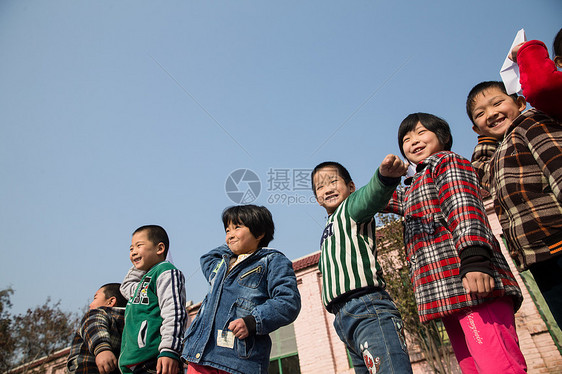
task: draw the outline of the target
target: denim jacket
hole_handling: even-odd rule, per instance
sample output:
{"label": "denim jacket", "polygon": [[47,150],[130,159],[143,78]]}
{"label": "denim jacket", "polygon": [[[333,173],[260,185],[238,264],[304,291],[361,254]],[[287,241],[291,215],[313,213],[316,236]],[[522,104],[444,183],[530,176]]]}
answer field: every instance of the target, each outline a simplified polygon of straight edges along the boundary
{"label": "denim jacket", "polygon": [[[295,274],[290,260],[279,251],[268,248],[261,248],[229,271],[228,267],[233,254],[226,245],[222,245],[201,257],[201,268],[210,285],[210,289],[204,300],[196,317],[186,333],[184,349],[182,357],[185,361],[213,367],[232,373],[267,373],[271,348],[271,340],[268,334],[281,327],[289,324],[295,320],[300,310],[301,302]],[[230,321],[250,315],[256,319],[256,334],[240,340],[235,337],[232,348],[217,345],[220,329],[225,337]]]}

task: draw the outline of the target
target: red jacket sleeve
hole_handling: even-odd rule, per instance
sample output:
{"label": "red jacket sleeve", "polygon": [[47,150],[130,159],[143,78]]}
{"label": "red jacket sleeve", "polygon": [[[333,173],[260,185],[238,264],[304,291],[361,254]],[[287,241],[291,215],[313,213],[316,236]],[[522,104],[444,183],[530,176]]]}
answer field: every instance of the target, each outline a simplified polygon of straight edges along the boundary
{"label": "red jacket sleeve", "polygon": [[520,81],[522,88],[523,94],[528,102],[537,109],[549,115],[558,119],[562,119],[562,72],[558,71],[553,61],[549,58],[547,48],[543,42],[536,40],[532,40],[525,43],[519,50],[517,54],[517,62],[519,66],[520,74]]}

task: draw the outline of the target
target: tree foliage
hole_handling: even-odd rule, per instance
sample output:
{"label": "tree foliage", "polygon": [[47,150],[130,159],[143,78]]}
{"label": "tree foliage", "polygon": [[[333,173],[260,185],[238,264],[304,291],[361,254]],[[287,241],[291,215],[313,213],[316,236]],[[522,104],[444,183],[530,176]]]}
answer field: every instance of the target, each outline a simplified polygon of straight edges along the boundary
{"label": "tree foliage", "polygon": [[451,348],[448,338],[440,321],[434,320],[422,325],[418,316],[413,287],[411,283],[406,255],[404,250],[403,227],[402,221],[395,216],[386,214],[380,214],[376,217],[380,225],[377,232],[378,249],[381,262],[385,270],[384,277],[387,285],[387,289],[395,301],[402,317],[405,329],[414,345],[420,347],[423,356],[433,372],[442,374],[454,372],[451,366]]}
{"label": "tree foliage", "polygon": [[70,345],[72,337],[78,326],[79,318],[76,314],[62,311],[60,307],[60,301],[52,303],[49,297],[45,303],[32,309],[28,309],[26,313],[13,316],[8,312],[11,307],[10,297],[13,293],[12,288],[0,290],[0,347],[0,370],[3,372],[9,369],[51,354]]}
{"label": "tree foliage", "polygon": [[12,328],[11,317],[9,311],[12,306],[10,299],[10,297],[13,293],[12,288],[8,288],[0,291],[0,372],[5,372],[10,368],[10,364],[14,349],[14,342]]}

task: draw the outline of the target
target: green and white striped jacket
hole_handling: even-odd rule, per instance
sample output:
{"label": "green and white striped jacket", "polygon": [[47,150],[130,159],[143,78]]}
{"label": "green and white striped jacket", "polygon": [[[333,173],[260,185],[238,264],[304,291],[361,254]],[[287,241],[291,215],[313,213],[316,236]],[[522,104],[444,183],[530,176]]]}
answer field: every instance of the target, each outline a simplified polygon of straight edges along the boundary
{"label": "green and white striped jacket", "polygon": [[321,240],[321,254],[319,262],[319,269],[322,274],[322,297],[324,306],[330,311],[330,303],[344,299],[346,294],[365,287],[385,287],[381,268],[377,260],[375,233],[376,227],[374,215],[384,209],[397,185],[386,186],[379,180],[378,169],[367,185],[352,193],[328,218]]}

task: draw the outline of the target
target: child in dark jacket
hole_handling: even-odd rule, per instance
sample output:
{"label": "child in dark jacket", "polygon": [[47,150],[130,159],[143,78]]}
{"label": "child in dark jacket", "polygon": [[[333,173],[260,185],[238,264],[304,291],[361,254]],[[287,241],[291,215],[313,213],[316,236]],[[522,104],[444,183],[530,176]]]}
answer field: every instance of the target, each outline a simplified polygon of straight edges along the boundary
{"label": "child in dark jacket", "polygon": [[94,295],[94,299],[90,305],[89,310],[82,319],[80,326],[73,339],[69,356],[67,360],[67,369],[69,374],[87,374],[91,373],[110,374],[119,374],[118,359],[121,346],[121,339],[124,323],[124,314],[127,301],[119,291],[120,283],[109,283],[100,287]]}
{"label": "child in dark jacket", "polygon": [[508,96],[502,82],[481,82],[472,89],[467,98],[467,113],[473,124],[473,129],[480,135],[471,160],[476,170],[482,187],[494,197],[494,208],[499,220],[508,245],[509,252],[520,271],[530,270],[558,325],[562,326],[562,225],[562,129],[560,121],[535,109],[531,109],[521,114],[525,106],[524,98]]}

